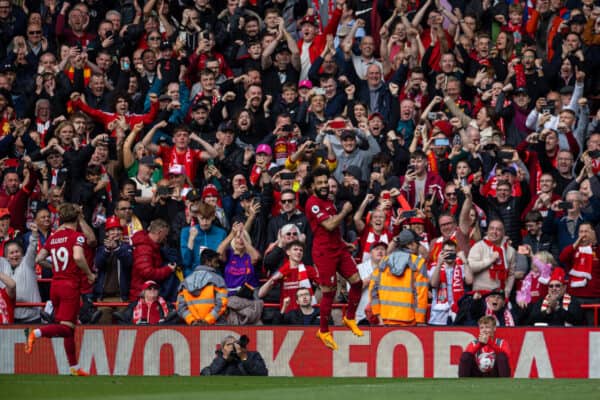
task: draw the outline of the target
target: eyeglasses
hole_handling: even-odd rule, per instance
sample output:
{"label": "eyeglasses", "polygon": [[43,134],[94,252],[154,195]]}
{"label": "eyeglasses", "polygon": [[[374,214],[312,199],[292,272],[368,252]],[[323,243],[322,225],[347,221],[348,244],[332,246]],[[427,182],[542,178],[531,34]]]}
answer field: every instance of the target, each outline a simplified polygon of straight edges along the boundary
{"label": "eyeglasses", "polygon": [[290,204],[295,202],[295,199],[281,199],[281,203],[284,204]]}
{"label": "eyeglasses", "polygon": [[157,41],[161,39],[160,37],[148,37],[148,40]]}
{"label": "eyeglasses", "polygon": [[28,34],[35,35],[41,34],[43,32],[41,31],[29,31]]}
{"label": "eyeglasses", "polygon": [[298,236],[298,233],[296,232],[288,232],[284,235],[289,236]]}
{"label": "eyeglasses", "polygon": [[551,288],[562,288],[562,284],[549,284],[548,287]]}

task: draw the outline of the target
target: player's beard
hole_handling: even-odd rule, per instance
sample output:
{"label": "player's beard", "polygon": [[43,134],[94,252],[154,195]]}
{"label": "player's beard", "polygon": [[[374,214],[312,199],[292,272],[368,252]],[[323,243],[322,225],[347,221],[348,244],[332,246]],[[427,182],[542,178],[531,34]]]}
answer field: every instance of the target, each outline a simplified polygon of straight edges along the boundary
{"label": "player's beard", "polygon": [[324,200],[328,200],[329,190],[329,189],[330,188],[326,187],[315,191],[315,195],[321,199]]}

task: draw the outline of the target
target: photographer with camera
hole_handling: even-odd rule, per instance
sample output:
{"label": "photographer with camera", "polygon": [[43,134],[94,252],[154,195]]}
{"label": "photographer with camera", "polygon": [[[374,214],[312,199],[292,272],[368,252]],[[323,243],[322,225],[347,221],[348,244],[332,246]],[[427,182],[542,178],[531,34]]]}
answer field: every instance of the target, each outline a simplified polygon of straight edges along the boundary
{"label": "photographer with camera", "polygon": [[215,375],[238,376],[268,376],[268,370],[262,357],[258,351],[250,351],[246,348],[250,340],[246,335],[242,335],[239,339],[230,335],[225,337],[222,341],[219,349],[215,352],[216,356],[210,365],[201,370],[201,375],[206,376]]}

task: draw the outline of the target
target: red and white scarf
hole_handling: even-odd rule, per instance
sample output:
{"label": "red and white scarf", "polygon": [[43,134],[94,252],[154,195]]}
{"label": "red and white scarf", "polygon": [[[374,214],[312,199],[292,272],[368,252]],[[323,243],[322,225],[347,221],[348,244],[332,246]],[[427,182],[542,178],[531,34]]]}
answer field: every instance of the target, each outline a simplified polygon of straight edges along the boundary
{"label": "red and white scarf", "polygon": [[574,257],[574,263],[569,273],[570,277],[570,287],[584,287],[587,285],[588,281],[592,279],[592,268],[594,253],[592,246],[579,246]]}
{"label": "red and white scarf", "polygon": [[108,182],[106,186],[105,185],[105,190],[107,194],[107,200],[112,203],[112,193],[111,182],[110,177],[104,165],[100,164],[101,170],[101,177]]}
{"label": "red and white scarf", "polygon": [[[562,300],[561,305],[557,304],[554,309],[555,312],[558,308],[562,306],[562,307],[564,311],[568,311],[571,301],[571,297],[570,295],[565,293]],[[547,311],[550,307],[550,304],[548,300],[548,294],[544,299],[542,303],[541,310],[543,312]]]}
{"label": "red and white scarf", "polygon": [[[133,324],[138,324],[140,320],[144,317],[144,308],[147,313],[146,318],[146,322],[150,324],[153,323],[157,323],[162,321],[162,317],[159,321],[150,321],[150,317],[152,310],[152,308],[155,302],[147,303],[142,297],[137,303],[133,310],[133,315],[132,320]],[[168,315],[168,307],[166,302],[162,297],[158,297],[157,301],[163,313],[163,317]]]}
{"label": "red and white scarf", "polygon": [[313,292],[311,284],[309,279],[307,270],[304,264],[300,263],[298,266],[298,287],[301,288],[308,288],[311,294],[311,304],[313,305],[317,304],[317,302]]}
{"label": "red and white scarf", "polygon": [[47,133],[50,126],[50,122],[49,120],[45,121],[40,120],[42,119],[36,118],[36,130],[40,135],[41,143],[43,147],[46,144],[45,139],[45,137]]}
{"label": "red and white scarf", "polygon": [[497,252],[500,256],[492,266],[488,269],[489,275],[491,280],[500,280],[500,287],[503,288],[508,276],[508,272],[506,262],[506,257],[507,243],[505,242],[500,246],[496,245],[487,239],[483,239],[484,243],[491,248],[493,252]]}
{"label": "red and white scarf", "polygon": [[[511,327],[511,326],[515,326],[515,323],[511,312],[510,311],[510,303],[509,303],[504,307],[503,316],[504,322],[504,326]],[[499,320],[495,313],[489,307],[486,301],[486,308],[485,315],[494,317],[498,325],[501,325]]]}
{"label": "red and white scarf", "polygon": [[[464,290],[463,277],[463,264],[462,259],[458,258],[456,260],[456,264],[453,269],[451,285],[452,295],[452,300],[451,309],[454,313],[458,313],[458,302],[463,296],[465,292]],[[436,300],[437,304],[448,302],[448,294],[446,269],[447,265],[443,263],[440,269],[440,286],[437,292],[437,296]]]}
{"label": "red and white scarf", "polygon": [[[185,170],[186,175],[190,176],[190,174],[193,169],[193,157],[192,150],[188,147],[185,152],[184,157],[183,163]],[[166,171],[168,172],[170,167],[174,165],[180,164],[179,159],[181,153],[178,152],[175,146],[173,146],[169,165],[167,165]]]}
{"label": "red and white scarf", "polygon": [[[430,253],[430,267],[433,268],[437,262],[438,257],[442,249],[444,243],[446,239],[442,236],[440,236],[432,242],[432,245]],[[456,237],[456,230],[451,235],[448,240],[450,240],[458,244]]]}

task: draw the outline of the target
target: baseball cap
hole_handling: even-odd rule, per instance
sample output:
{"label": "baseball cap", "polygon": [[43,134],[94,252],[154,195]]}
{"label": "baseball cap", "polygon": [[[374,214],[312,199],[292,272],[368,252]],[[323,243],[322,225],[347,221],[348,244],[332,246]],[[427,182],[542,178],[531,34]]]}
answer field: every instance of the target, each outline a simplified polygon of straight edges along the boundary
{"label": "baseball cap", "polygon": [[187,172],[185,172],[185,168],[183,165],[177,164],[173,164],[175,165],[171,165],[169,169],[169,175],[183,175]]}
{"label": "baseball cap", "polygon": [[585,16],[581,14],[574,15],[568,22],[569,25],[579,24],[580,25],[585,25],[587,21]]}
{"label": "baseball cap", "polygon": [[172,100],[171,96],[170,96],[166,94],[163,94],[159,96],[158,100],[162,102],[163,101],[170,101]]}
{"label": "baseball cap", "polygon": [[495,295],[502,296],[500,297],[505,298],[505,293],[504,289],[500,288],[494,288],[488,295],[488,296]]}
{"label": "baseball cap", "polygon": [[341,140],[344,140],[348,138],[352,138],[355,139],[356,137],[356,135],[354,131],[352,130],[347,130],[349,129],[342,131],[341,136],[340,135]]}
{"label": "baseball cap", "polygon": [[234,132],[234,126],[232,122],[233,121],[226,121],[221,123],[220,123],[218,127],[218,131],[225,132]]}
{"label": "baseball cap", "polygon": [[194,103],[191,108],[192,108],[192,111],[195,111],[199,109],[204,109],[205,111],[209,111],[209,109],[207,105],[203,102],[196,102],[198,103]]}
{"label": "baseball cap", "polygon": [[526,88],[524,87],[519,87],[512,93],[515,95],[523,94],[528,95],[529,95]]}
{"label": "baseball cap", "polygon": [[384,116],[381,113],[377,112],[373,112],[368,118],[369,122],[370,121],[374,118],[379,117],[382,121],[386,121],[385,120]]}
{"label": "baseball cap", "polygon": [[139,163],[154,168],[159,168],[160,166],[157,162],[156,164],[155,158],[152,156],[145,156],[140,159]]}
{"label": "baseball cap", "polygon": [[376,249],[374,248],[382,246],[385,247],[387,250],[388,243],[387,243],[383,241],[378,241],[371,244],[370,249],[371,250]]}
{"label": "baseball cap", "polygon": [[418,242],[422,240],[423,239],[412,230],[410,229],[405,229],[400,232],[400,233],[396,238],[397,241],[399,246],[405,246],[409,244],[414,242]]}
{"label": "baseball cap", "polygon": [[569,95],[573,94],[574,90],[574,87],[569,85],[563,87],[559,90],[559,94],[562,95]]}
{"label": "baseball cap", "polygon": [[197,201],[202,199],[202,193],[197,189],[191,189],[186,195],[186,200],[190,201],[192,202]]}
{"label": "baseball cap", "polygon": [[409,218],[407,222],[409,224],[419,224],[423,225],[425,224],[425,220],[423,218],[413,217],[414,218]]}
{"label": "baseball cap", "polygon": [[160,287],[156,282],[152,280],[147,280],[149,281],[145,281],[142,288],[142,291],[146,290],[151,287],[155,287],[159,288]]}
{"label": "baseball cap", "polygon": [[105,231],[107,231],[114,228],[118,228],[122,230],[124,229],[121,225],[119,218],[115,216],[111,216],[106,220],[105,225]]}
{"label": "baseball cap", "polygon": [[358,180],[362,180],[362,173],[361,169],[357,166],[353,165],[349,165],[343,172],[344,176],[345,175],[347,174],[352,176]]}
{"label": "baseball cap", "polygon": [[256,154],[263,153],[270,155],[272,155],[272,151],[270,146],[266,144],[261,144],[257,146],[256,150]]}
{"label": "baseball cap", "polygon": [[8,208],[0,208],[0,219],[6,218],[6,217],[10,218],[10,212]]}
{"label": "baseball cap", "polygon": [[507,173],[509,173],[513,175],[514,176],[518,175],[517,174],[516,170],[512,167],[505,167],[503,168],[502,169],[502,174]]}
{"label": "baseball cap", "polygon": [[239,197],[240,200],[247,200],[251,199],[255,197],[255,194],[251,191],[245,191],[247,192],[243,192]]}
{"label": "baseball cap", "polygon": [[307,15],[306,16],[302,18],[300,22],[300,26],[305,25],[303,24],[308,23],[314,26],[318,26],[318,22],[316,17],[315,16],[311,16]]}
{"label": "baseball cap", "polygon": [[305,88],[312,89],[313,85],[311,81],[309,80],[303,80],[299,82],[298,87],[299,88]]}

